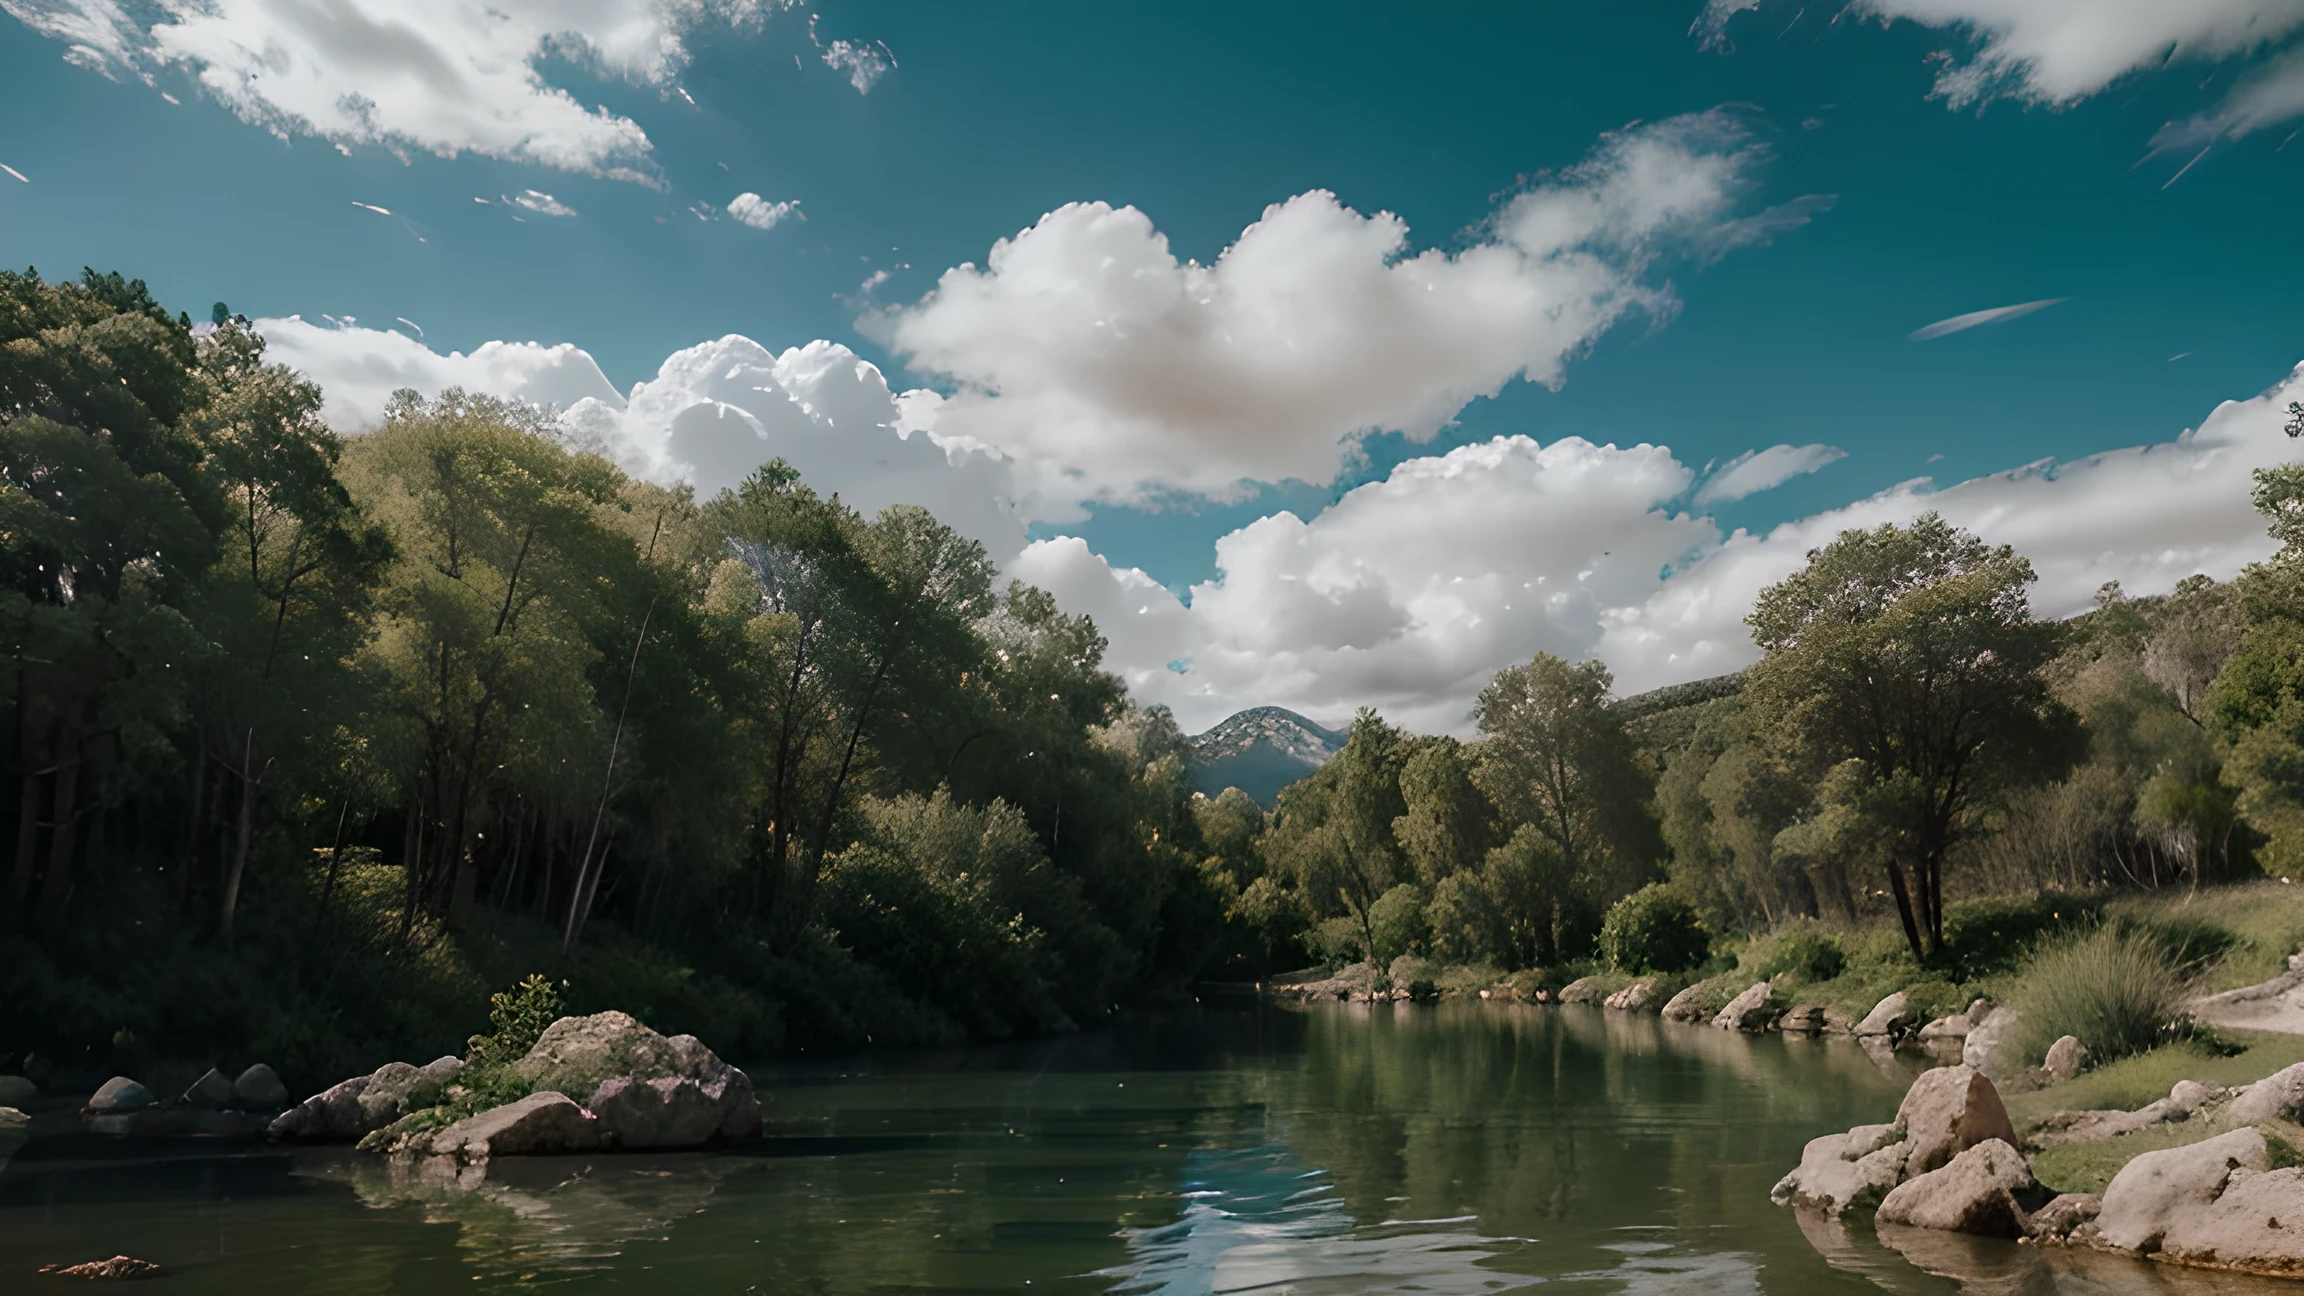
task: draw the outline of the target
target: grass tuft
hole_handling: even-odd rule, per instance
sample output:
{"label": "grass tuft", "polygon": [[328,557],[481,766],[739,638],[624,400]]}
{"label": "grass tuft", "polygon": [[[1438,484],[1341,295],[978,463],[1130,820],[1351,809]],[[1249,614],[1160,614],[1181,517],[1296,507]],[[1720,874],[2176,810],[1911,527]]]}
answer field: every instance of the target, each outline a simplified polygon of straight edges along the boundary
{"label": "grass tuft", "polygon": [[2193,991],[2198,966],[2172,955],[2170,935],[2141,924],[2111,922],[2095,930],[2043,944],[2028,959],[2016,977],[2013,1002],[2022,1019],[2019,1043],[2027,1060],[2040,1058],[2051,1043],[2065,1035],[2076,1036],[2088,1050],[2089,1060],[2097,1065],[2143,1052],[2182,1036],[2186,1030],[2185,1002]]}

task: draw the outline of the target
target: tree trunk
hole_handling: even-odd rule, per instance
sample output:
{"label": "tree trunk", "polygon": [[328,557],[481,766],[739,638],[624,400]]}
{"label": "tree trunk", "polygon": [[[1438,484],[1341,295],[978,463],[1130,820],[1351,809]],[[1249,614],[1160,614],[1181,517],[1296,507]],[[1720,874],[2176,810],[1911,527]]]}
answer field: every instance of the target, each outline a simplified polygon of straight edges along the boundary
{"label": "tree trunk", "polygon": [[249,766],[252,759],[253,728],[246,732],[242,762],[239,769],[240,796],[235,819],[233,849],[227,871],[219,913],[219,941],[227,943],[231,940],[238,897],[244,875],[252,831],[253,810],[256,788]]}
{"label": "tree trunk", "polygon": [[1915,917],[1912,899],[1902,866],[1892,858],[1886,863],[1892,890],[1908,945],[1916,961],[1925,963],[1927,956]]}
{"label": "tree trunk", "polygon": [[77,790],[81,761],[80,739],[76,724],[68,720],[60,728],[60,740],[57,745],[58,763],[51,820],[52,830],[48,864],[41,891],[39,922],[46,927],[60,922],[71,890],[73,858],[76,844]]}

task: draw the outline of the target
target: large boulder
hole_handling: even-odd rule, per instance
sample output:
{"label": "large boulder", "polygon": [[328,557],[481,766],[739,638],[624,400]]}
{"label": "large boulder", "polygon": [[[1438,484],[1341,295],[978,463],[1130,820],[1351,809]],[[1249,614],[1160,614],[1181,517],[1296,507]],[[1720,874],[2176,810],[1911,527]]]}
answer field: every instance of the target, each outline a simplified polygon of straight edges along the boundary
{"label": "large boulder", "polygon": [[2011,1143],[1994,1137],[1966,1149],[1939,1168],[1915,1176],[1896,1186],[1881,1200],[1876,1217],[1879,1222],[1978,1235],[2013,1238],[2021,1235],[2026,1204],[2039,1205],[2043,1196],[2026,1160]]}
{"label": "large boulder", "polygon": [[2004,1075],[2020,1066],[2014,1037],[2020,1022],[2016,1009],[1995,1006],[1973,1024],[1963,1041],[1961,1059],[1964,1066],[1993,1075]]}
{"label": "large boulder", "polygon": [[[587,1106],[602,1116],[606,1135],[622,1147],[690,1146],[711,1137],[742,1139],[756,1135],[760,1127],[759,1105],[749,1078],[690,1035],[664,1037],[625,1013],[610,1011],[586,1017],[562,1018],[548,1027],[528,1054],[512,1067],[537,1089],[584,1096]],[[715,1118],[701,1136],[676,1142],[662,1141],[670,1130],[690,1131],[700,1117],[690,1116],[696,1095],[708,1102]]]}
{"label": "large boulder", "polygon": [[1613,1010],[1633,1012],[1647,1012],[1657,1010],[1664,1000],[1661,978],[1645,976],[1636,979],[1626,987],[1606,997],[1604,1006]]}
{"label": "large boulder", "polygon": [[1960,1153],[1995,1138],[2015,1147],[2018,1139],[1994,1083],[1982,1073],[1960,1065],[1927,1071],[1915,1080],[1899,1107],[1896,1124],[1905,1131],[1910,1144],[1904,1174],[1914,1177],[1945,1165]]}
{"label": "large boulder", "polygon": [[2233,1100],[2227,1114],[2235,1123],[2254,1124],[2274,1120],[2295,1120],[2304,1113],[2304,1063],[2298,1063],[2246,1087]]}
{"label": "large boulder", "polygon": [[604,1143],[602,1124],[592,1113],[559,1092],[544,1091],[482,1112],[410,1141],[409,1150],[454,1157],[467,1163],[484,1162],[493,1156],[559,1154],[597,1150]]}
{"label": "large boulder", "polygon": [[[2191,1217],[2211,1211],[2238,1171],[2262,1173],[2269,1169],[2269,1153],[2264,1139],[2254,1128],[2243,1128],[2193,1144],[2140,1154],[2123,1166],[2104,1191],[2101,1211],[2095,1223],[2095,1238],[2108,1248],[2142,1254],[2162,1250],[2170,1231],[2185,1229]],[[2304,1208],[2298,1209],[2297,1222],[2304,1223]]]}
{"label": "large boulder", "polygon": [[2212,1205],[2179,1213],[2171,1220],[2159,1243],[2159,1257],[2187,1265],[2290,1277],[2304,1276],[2304,1168],[2290,1167],[2261,1173],[2234,1167]]}
{"label": "large boulder", "polygon": [[1845,1211],[1875,1206],[1888,1191],[1900,1182],[1906,1152],[1902,1131],[1892,1124],[1859,1126],[1843,1134],[1830,1134],[1808,1141],[1799,1166],[1774,1185],[1770,1197],[1776,1204],[1799,1206],[1836,1218]]}
{"label": "large boulder", "polygon": [[1596,975],[1582,978],[1572,982],[1561,990],[1558,1001],[1564,1004],[1595,1004],[1603,1002],[1609,993],[1606,978]]}
{"label": "large boulder", "polygon": [[1855,1025],[1854,1032],[1858,1037],[1895,1036],[1907,1033],[1917,1022],[1917,1015],[1911,1008],[1909,995],[1900,989],[1884,997]]}
{"label": "large boulder", "polygon": [[1751,1031],[1763,1030],[1774,1022],[1778,1014],[1774,1005],[1772,984],[1766,980],[1756,983],[1732,999],[1712,1020],[1712,1025],[1724,1029]]}
{"label": "large boulder", "polygon": [[148,1088],[135,1080],[122,1076],[115,1076],[96,1090],[84,1110],[90,1114],[103,1115],[132,1113],[153,1106],[156,1100]]}
{"label": "large boulder", "polygon": [[288,1094],[284,1084],[270,1066],[257,1062],[244,1070],[232,1085],[234,1104],[243,1111],[278,1111],[287,1105]]}

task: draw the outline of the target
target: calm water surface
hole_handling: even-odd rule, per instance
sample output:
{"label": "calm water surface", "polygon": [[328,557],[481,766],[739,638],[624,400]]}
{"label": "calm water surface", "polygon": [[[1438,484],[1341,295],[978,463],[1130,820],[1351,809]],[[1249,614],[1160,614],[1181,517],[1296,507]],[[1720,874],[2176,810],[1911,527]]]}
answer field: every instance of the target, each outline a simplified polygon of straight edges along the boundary
{"label": "calm water surface", "polygon": [[154,1291],[233,1293],[477,1292],[546,1286],[680,1293],[954,1292],[1343,1294],[1368,1292],[1753,1293],[2300,1293],[2304,1288],[1934,1235],[1830,1229],[1768,1205],[1767,1190],[1812,1135],[1890,1117],[1905,1085],[1849,1042],[1749,1037],[1590,1010],[1464,1005],[1284,1010],[1246,1005],[1047,1045],[761,1075],[769,1138],[740,1153],[499,1161],[477,1186],[430,1184],[351,1154],[265,1151],[98,1159],[78,1140],[38,1145],[0,1174],[0,1293],[64,1285],[28,1276],[39,1264],[132,1253],[173,1271]]}

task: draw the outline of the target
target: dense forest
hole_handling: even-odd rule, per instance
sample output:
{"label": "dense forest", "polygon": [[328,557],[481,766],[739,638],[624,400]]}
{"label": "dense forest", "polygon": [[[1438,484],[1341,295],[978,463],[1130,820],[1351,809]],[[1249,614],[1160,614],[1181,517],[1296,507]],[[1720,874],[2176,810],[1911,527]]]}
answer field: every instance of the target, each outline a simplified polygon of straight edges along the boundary
{"label": "dense forest", "polygon": [[2229,584],[2194,576],[2164,598],[2103,591],[2096,612],[2063,624],[2031,617],[2027,562],[1933,518],[1842,536],[1761,597],[1749,620],[1763,659],[1741,676],[1620,701],[1604,664],[1538,656],[1487,683],[1468,739],[1410,734],[1363,710],[1340,754],[1265,810],[1241,792],[1195,796],[1177,726],[1101,668],[1102,638],[920,508],[863,516],[774,461],[717,499],[634,479],[564,433],[553,413],[461,392],[396,396],[380,429],[348,438],[324,425],[318,389],[264,358],[262,338],[220,304],[197,329],[133,281],[90,271],[77,283],[0,273],[0,622],[6,623],[4,760],[16,795],[0,799],[0,1043],[102,1067],[204,1055],[263,1056],[302,1082],[459,1042],[485,1012],[487,991],[544,970],[576,1009],[621,1006],[743,1058],[1079,1029],[1211,979],[1415,956],[1494,971],[1701,957],[1707,939],[1801,921],[1894,926],[1919,963],[1944,950],[1948,896],[2168,886],[2298,870],[2304,831],[2304,465],[2261,474],[2256,500],[2283,549]]}

